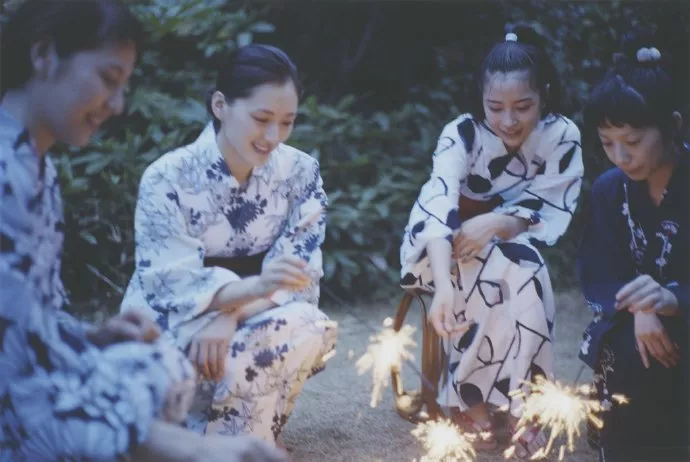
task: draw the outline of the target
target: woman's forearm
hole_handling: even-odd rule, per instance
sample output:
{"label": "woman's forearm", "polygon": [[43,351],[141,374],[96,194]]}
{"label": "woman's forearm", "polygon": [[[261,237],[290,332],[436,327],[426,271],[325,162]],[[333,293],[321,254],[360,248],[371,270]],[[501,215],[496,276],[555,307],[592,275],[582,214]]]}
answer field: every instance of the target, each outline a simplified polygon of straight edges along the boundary
{"label": "woman's forearm", "polygon": [[263,295],[258,284],[259,280],[259,276],[250,276],[239,281],[235,281],[227,284],[218,290],[209,307],[209,310],[222,311],[228,313],[232,313],[236,311],[240,308],[254,302],[262,300]]}
{"label": "woman's forearm", "polygon": [[496,228],[496,237],[503,241],[508,241],[515,238],[520,234],[527,231],[528,227],[528,223],[525,219],[521,218],[497,213],[496,219],[498,220],[498,225]]}
{"label": "woman's forearm", "polygon": [[452,248],[451,244],[446,238],[435,238],[426,243],[426,248],[430,263],[434,284],[437,288],[446,285],[451,285],[451,270],[452,258],[451,260]]}
{"label": "woman's forearm", "polygon": [[276,306],[274,302],[269,299],[265,298],[261,298],[250,303],[246,305],[240,307],[235,311],[237,322],[241,322],[245,321],[253,316]]}

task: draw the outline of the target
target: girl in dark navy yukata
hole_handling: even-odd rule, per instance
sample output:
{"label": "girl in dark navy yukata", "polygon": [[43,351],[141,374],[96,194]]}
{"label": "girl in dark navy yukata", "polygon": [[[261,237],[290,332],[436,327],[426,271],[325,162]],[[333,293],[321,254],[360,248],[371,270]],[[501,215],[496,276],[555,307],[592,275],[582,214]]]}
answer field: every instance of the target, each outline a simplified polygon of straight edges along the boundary
{"label": "girl in dark navy yukata", "polygon": [[[599,177],[593,185],[591,214],[580,251],[578,270],[583,290],[595,317],[584,333],[579,357],[594,369],[598,397],[609,411],[603,413],[604,424],[600,439],[600,460],[688,460],[688,323],[690,268],[688,250],[688,199],[689,195],[688,146],[681,139],[682,118],[677,109],[683,102],[666,68],[668,57],[651,39],[652,35],[642,30],[626,36],[623,53],[616,56],[616,63],[593,91],[585,111],[585,123],[596,131],[607,156],[616,166]],[[619,406],[611,396],[617,393],[625,395],[631,402]]]}

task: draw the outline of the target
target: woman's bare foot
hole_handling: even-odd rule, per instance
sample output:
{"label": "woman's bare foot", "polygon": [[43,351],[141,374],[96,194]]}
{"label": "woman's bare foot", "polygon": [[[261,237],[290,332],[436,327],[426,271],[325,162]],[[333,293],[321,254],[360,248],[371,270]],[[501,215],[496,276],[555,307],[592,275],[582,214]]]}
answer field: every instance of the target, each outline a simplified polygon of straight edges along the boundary
{"label": "woman's bare foot", "polygon": [[515,451],[514,455],[519,459],[523,460],[531,458],[537,452],[541,449],[546,447],[547,440],[542,428],[537,425],[526,425],[524,431],[520,431],[520,436],[515,440],[515,436],[519,419],[511,414],[508,414],[508,421],[511,437],[511,442],[515,447]]}
{"label": "woman's bare foot", "polygon": [[493,427],[486,403],[482,403],[462,412],[457,408],[451,408],[451,416],[452,420],[463,432],[476,434],[477,438],[473,444],[476,450],[481,451],[494,451],[498,446],[498,442],[495,436]]}
{"label": "woman's bare foot", "polygon": [[288,451],[287,450],[281,433],[276,439],[276,447],[284,451]]}

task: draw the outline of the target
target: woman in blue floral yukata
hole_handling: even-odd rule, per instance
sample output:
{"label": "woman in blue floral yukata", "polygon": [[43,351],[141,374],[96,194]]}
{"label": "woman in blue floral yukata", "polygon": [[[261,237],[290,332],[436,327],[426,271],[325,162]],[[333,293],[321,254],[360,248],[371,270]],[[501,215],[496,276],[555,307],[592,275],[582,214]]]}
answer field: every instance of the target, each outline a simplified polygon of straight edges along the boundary
{"label": "woman in blue floral yukata", "polygon": [[[511,399],[510,392],[537,375],[552,376],[555,305],[549,274],[537,247],[554,245],[570,224],[578,200],[583,170],[578,126],[558,112],[559,88],[557,72],[544,51],[542,38],[529,27],[516,27],[487,53],[477,77],[476,106],[471,113],[463,114],[444,127],[433,155],[433,170],[412,208],[401,251],[403,288],[417,288],[434,293],[428,317],[444,343],[449,358],[447,374],[449,379],[438,393],[438,403],[451,409],[452,419],[466,431],[481,432],[483,437],[474,444],[478,450],[494,450],[497,446],[488,405],[510,407],[509,423],[514,428],[519,416],[519,401]],[[542,431],[533,426],[519,438],[516,456],[527,457],[545,443]]]}
{"label": "woman in blue floral yukata", "polygon": [[133,312],[115,317],[99,328],[79,322],[60,310],[67,300],[60,277],[64,222],[56,169],[47,151],[57,142],[84,147],[102,123],[123,111],[125,87],[132,73],[143,37],[142,26],[124,5],[116,0],[65,1],[25,0],[2,27],[0,130],[0,462],[64,460],[119,460],[196,461],[282,460],[282,455],[258,439],[204,437],[180,427],[192,401],[196,381],[193,367],[179,351],[158,338],[161,330],[150,320]]}
{"label": "woman in blue floral yukata", "polygon": [[187,426],[201,433],[229,435],[252,434],[282,447],[281,431],[307,378],[323,367],[325,356],[335,347],[336,327],[318,307],[319,281],[323,273],[320,246],[324,240],[327,200],[316,159],[285,144],[297,117],[299,85],[296,67],[280,49],[263,45],[249,45],[236,50],[220,70],[214,90],[208,93],[207,106],[213,120],[193,143],[168,153],[148,167],[142,178],[135,217],[136,267],[123,302],[123,311],[142,309],[166,331],[166,335],[188,354],[206,380],[200,383]]}
{"label": "woman in blue floral yukata", "polygon": [[[600,437],[600,461],[662,460],[687,461],[689,432],[688,345],[690,302],[690,228],[688,200],[690,196],[690,146],[681,139],[682,129],[683,86],[687,89],[687,80],[674,82],[668,71],[669,58],[649,31],[641,29],[626,36],[622,52],[616,56],[616,63],[593,91],[584,112],[585,122],[598,136],[608,159],[616,166],[596,179],[592,189],[592,208],[579,255],[578,270],[583,291],[595,317],[584,333],[580,356],[594,371],[598,397],[609,411],[602,414],[604,425]],[[627,396],[629,404],[619,406],[611,396],[618,393]]]}

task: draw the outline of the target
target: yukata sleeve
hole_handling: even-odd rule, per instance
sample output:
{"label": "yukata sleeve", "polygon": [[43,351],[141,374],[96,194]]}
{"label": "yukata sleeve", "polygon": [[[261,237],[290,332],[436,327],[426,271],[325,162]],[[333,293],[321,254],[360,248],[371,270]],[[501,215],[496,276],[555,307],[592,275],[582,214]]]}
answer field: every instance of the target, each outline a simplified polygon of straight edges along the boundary
{"label": "yukata sleeve", "polygon": [[193,386],[193,368],[180,361],[177,376],[166,368],[168,356],[173,363],[185,358],[176,350],[165,353],[149,345],[140,345],[130,342],[101,351],[91,344],[80,329],[72,328],[77,321],[62,318],[52,294],[38,294],[28,274],[36,254],[31,238],[36,232],[34,215],[30,213],[30,206],[43,198],[31,187],[30,172],[20,166],[8,164],[14,160],[3,156],[0,160],[0,183],[4,187],[0,202],[0,356],[0,461],[32,460],[113,460],[126,454],[134,446],[146,440],[151,421],[162,409],[174,382],[173,378],[182,379],[185,375],[188,386]]}
{"label": "yukata sleeve", "polygon": [[142,310],[154,318],[164,330],[170,329],[174,331],[182,324],[196,319],[206,312],[216,294],[224,285],[242,279],[235,273],[222,267],[204,267],[205,246],[202,241],[188,233],[185,214],[194,215],[194,210],[183,206],[181,197],[163,167],[155,169],[155,164],[147,169],[142,177],[135,214],[135,270],[122,303],[121,311]]}
{"label": "yukata sleeve", "polygon": [[271,295],[271,300],[277,305],[282,305],[294,301],[302,301],[318,305],[320,293],[320,287],[319,283],[324,274],[323,269],[321,246],[325,238],[328,199],[324,190],[318,162],[310,157],[300,156],[293,166],[292,177],[297,179],[296,184],[296,191],[289,211],[289,215],[281,233],[267,254],[265,259],[264,264],[283,255],[290,255],[303,259],[307,264],[307,272],[311,281],[305,288],[296,291],[280,290]]}
{"label": "yukata sleeve", "polygon": [[424,256],[427,242],[439,238],[452,240],[453,233],[461,227],[458,209],[461,182],[467,177],[468,155],[471,151],[476,135],[476,129],[472,120],[467,118],[461,121],[451,122],[445,126],[439,138],[433,156],[433,165],[430,177],[423,186],[413,205],[404,235],[401,256],[403,267],[417,262]]}
{"label": "yukata sleeve", "polygon": [[[37,188],[35,178],[32,171],[35,155],[32,150],[24,149],[24,144],[16,152],[5,146],[0,147],[6,150],[3,154],[11,152],[11,156],[3,155],[0,161],[0,183],[4,191],[0,195],[0,271],[13,274],[29,287],[33,282],[29,280],[29,272],[35,263],[36,249],[32,247],[35,233],[34,224],[37,218],[30,210],[36,207],[43,198],[43,191]],[[53,289],[48,293],[42,293],[37,297],[46,297],[38,302],[48,305],[57,312],[57,316],[63,327],[74,335],[85,338],[86,331],[92,327],[89,323],[79,321],[62,309],[66,303],[67,298],[61,278],[61,261],[56,257],[51,263],[50,271],[44,272],[51,281],[40,281]],[[45,212],[52,222],[48,224],[41,224],[55,229],[64,228],[64,220],[61,208],[57,207]],[[49,177],[45,187],[53,190],[55,203],[62,203],[54,177]],[[47,238],[62,239],[55,230],[56,235]],[[22,162],[32,162],[28,166]],[[48,158],[43,162],[51,162]]]}
{"label": "yukata sleeve", "polygon": [[[99,350],[81,338],[73,336],[59,322],[52,307],[40,306],[22,281],[14,275],[3,271],[0,275],[2,294],[0,298],[0,365],[3,371],[0,388],[0,461],[31,460],[118,460],[147,439],[149,429],[154,419],[164,417],[162,413],[171,401],[188,402],[193,394],[195,379],[193,368],[184,362],[181,353],[165,344],[149,345],[127,342]],[[177,414],[177,423],[186,411],[186,405],[182,404],[182,414]]]}
{"label": "yukata sleeve", "polygon": [[635,276],[632,272],[633,265],[623,236],[616,234],[620,228],[616,226],[615,218],[620,213],[615,204],[616,192],[611,180],[605,176],[597,180],[594,184],[592,190],[591,212],[582,239],[577,260],[577,273],[582,290],[588,304],[594,315],[606,320],[612,319],[617,313],[614,305],[617,292]]}
{"label": "yukata sleeve", "polygon": [[533,244],[553,246],[566,231],[574,214],[580,194],[584,170],[582,158],[580,131],[572,121],[562,119],[556,125],[546,129],[543,142],[546,148],[540,148],[538,152],[545,152],[544,159],[537,159],[541,163],[530,185],[515,199],[496,208],[495,212],[522,218],[528,222],[527,236]]}

